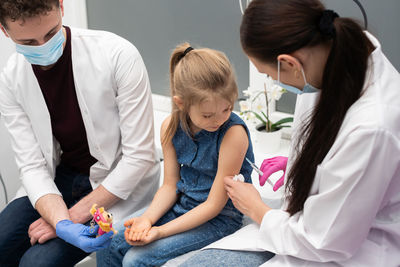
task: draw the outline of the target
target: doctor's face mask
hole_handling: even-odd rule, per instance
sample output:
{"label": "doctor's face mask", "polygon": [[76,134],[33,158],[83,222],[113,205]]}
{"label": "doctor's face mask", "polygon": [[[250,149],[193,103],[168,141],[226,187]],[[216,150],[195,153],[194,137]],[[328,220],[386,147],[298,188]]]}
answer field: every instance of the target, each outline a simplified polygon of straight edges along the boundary
{"label": "doctor's face mask", "polygon": [[63,31],[63,27],[61,27],[59,31],[50,39],[44,44],[39,46],[26,45],[16,44],[16,51],[24,56],[29,63],[42,66],[48,66],[53,64],[58,61],[61,56],[63,52],[63,45],[65,38]]}
{"label": "doctor's face mask", "polygon": [[305,76],[303,68],[301,68],[301,72],[303,76],[305,84],[302,90],[296,87],[282,83],[281,81],[280,83],[280,62],[278,59],[278,79],[275,83],[288,91],[299,95],[305,93],[312,93],[317,92],[320,90],[316,88],[308,83]]}

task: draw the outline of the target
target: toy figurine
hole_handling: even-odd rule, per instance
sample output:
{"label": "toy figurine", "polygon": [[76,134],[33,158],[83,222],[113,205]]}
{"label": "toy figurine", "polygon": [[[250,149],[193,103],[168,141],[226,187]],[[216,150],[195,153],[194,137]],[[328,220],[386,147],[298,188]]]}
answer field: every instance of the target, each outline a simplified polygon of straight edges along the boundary
{"label": "toy figurine", "polygon": [[98,236],[100,236],[107,232],[112,231],[113,231],[115,235],[117,232],[116,230],[112,228],[112,224],[113,220],[112,214],[104,210],[104,207],[98,208],[96,208],[98,204],[93,204],[92,208],[90,210],[91,215],[92,214],[93,218],[91,222],[91,227],[93,227],[96,222],[99,226],[98,232]]}

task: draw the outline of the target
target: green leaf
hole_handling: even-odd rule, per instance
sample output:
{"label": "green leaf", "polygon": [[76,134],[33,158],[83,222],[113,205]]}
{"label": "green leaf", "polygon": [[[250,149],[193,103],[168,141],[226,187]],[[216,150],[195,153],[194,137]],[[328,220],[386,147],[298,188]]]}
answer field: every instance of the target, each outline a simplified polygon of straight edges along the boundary
{"label": "green leaf", "polygon": [[271,122],[266,114],[262,111],[261,112],[264,117],[265,117],[266,121],[268,121],[271,125]]}
{"label": "green leaf", "polygon": [[289,118],[284,118],[272,124],[274,125],[271,126],[275,127],[279,126],[280,127],[291,127],[289,126],[285,126],[281,125],[281,124],[293,122],[293,117],[287,117]]}

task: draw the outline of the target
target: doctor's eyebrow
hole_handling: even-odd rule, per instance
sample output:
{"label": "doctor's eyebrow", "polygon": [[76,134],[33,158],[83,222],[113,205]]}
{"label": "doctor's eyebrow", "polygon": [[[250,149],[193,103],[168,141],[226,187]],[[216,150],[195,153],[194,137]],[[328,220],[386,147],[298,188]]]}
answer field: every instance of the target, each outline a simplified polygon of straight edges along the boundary
{"label": "doctor's eyebrow", "polygon": [[[56,30],[59,25],[58,23],[57,25],[50,30],[45,36],[46,37],[50,35]],[[35,41],[37,39],[15,39],[16,41],[23,42]]]}

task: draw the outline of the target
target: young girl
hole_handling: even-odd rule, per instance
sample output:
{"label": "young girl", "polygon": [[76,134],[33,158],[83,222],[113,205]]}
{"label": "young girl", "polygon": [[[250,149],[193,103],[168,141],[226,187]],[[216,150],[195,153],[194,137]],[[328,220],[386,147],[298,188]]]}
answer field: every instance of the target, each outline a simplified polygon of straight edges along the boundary
{"label": "young girl", "polygon": [[246,182],[250,182],[251,168],[244,158],[254,159],[248,130],[244,122],[232,111],[238,92],[233,70],[224,53],[205,48],[196,50],[186,43],[177,47],[173,52],[170,63],[170,81],[173,104],[172,113],[161,125],[161,137],[164,159],[164,182],[156,194],[149,208],[142,214],[136,214],[123,225],[127,228],[119,231],[118,235],[114,237],[110,248],[97,253],[97,262],[99,266],[140,266],[160,266],[169,260],[187,252],[201,248],[239,229],[242,224],[242,215],[229,200],[223,184],[223,177],[242,173]]}

